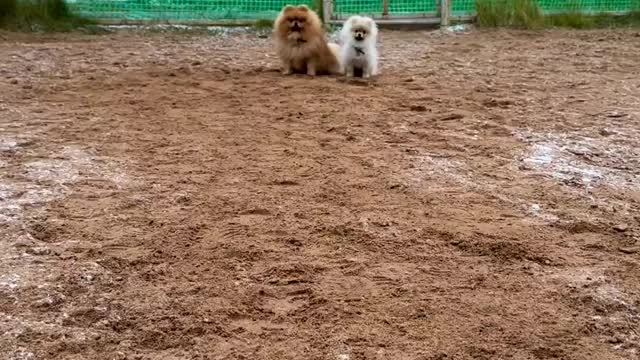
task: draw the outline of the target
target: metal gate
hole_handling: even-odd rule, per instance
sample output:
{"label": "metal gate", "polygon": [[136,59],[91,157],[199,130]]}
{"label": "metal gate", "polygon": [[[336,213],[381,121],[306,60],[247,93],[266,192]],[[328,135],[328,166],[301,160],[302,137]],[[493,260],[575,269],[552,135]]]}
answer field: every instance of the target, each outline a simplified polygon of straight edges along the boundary
{"label": "metal gate", "polygon": [[448,0],[324,0],[323,5],[325,18],[334,23],[342,22],[352,15],[360,15],[372,17],[379,23],[384,24],[439,24],[448,23],[449,11],[449,4]]}

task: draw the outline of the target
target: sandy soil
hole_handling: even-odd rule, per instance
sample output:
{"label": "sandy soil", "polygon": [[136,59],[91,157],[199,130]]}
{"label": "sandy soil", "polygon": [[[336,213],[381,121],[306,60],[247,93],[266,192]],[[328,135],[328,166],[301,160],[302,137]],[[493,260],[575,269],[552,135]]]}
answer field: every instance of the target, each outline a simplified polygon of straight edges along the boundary
{"label": "sandy soil", "polygon": [[1,34],[0,51],[0,355],[4,359],[635,359],[640,353],[640,36],[637,31],[467,32],[386,32],[381,33],[382,75],[372,83],[346,82],[330,77],[281,76],[268,40],[246,32],[224,36],[179,36],[134,34],[42,36]]}

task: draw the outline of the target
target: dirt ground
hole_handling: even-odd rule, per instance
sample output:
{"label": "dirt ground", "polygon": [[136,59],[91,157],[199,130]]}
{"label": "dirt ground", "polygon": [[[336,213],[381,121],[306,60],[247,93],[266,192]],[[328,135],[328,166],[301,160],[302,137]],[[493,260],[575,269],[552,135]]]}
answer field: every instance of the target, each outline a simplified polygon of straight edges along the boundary
{"label": "dirt ground", "polygon": [[123,33],[98,36],[0,34],[0,358],[5,359],[286,359],[638,359],[640,355],[640,32],[631,30],[599,31],[381,32],[382,74],[372,82],[347,82],[334,77],[281,76],[269,40],[246,32],[212,36]]}

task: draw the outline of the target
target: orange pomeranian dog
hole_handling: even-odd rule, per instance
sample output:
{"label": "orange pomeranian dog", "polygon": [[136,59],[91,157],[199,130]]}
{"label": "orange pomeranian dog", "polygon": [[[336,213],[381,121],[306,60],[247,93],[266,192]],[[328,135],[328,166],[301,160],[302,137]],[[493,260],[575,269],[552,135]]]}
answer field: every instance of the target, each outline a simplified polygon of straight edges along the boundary
{"label": "orange pomeranian dog", "polygon": [[340,48],[337,44],[327,43],[320,19],[316,13],[305,5],[294,6],[288,4],[280,13],[274,24],[274,36],[277,53],[283,64],[283,74],[300,73],[305,73],[311,76],[318,74],[337,74],[340,70],[338,59]]}

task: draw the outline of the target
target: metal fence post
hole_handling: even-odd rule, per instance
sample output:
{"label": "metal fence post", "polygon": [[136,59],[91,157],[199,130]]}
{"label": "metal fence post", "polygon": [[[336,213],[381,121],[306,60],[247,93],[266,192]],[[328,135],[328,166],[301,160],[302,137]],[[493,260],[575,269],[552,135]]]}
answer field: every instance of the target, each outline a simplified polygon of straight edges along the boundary
{"label": "metal fence post", "polygon": [[448,0],[440,0],[440,25],[443,27],[449,26],[450,20],[450,1]]}
{"label": "metal fence post", "polygon": [[333,18],[333,0],[322,0],[322,4],[323,18],[325,24],[329,23]]}

